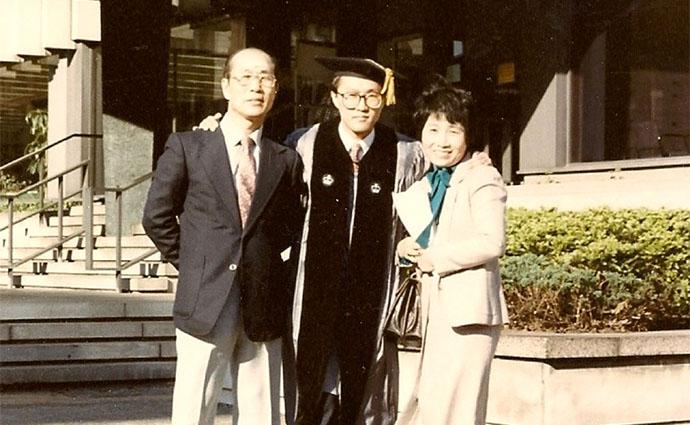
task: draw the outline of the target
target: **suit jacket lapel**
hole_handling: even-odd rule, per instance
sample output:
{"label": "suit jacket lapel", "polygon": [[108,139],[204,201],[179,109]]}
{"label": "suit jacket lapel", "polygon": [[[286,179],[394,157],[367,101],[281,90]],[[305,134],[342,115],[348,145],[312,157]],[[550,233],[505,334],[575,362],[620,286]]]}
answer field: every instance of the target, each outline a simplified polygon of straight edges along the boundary
{"label": "suit jacket lapel", "polygon": [[256,185],[256,189],[253,197],[249,215],[245,228],[245,232],[249,230],[254,225],[279,184],[285,165],[283,161],[277,161],[276,158],[278,154],[277,150],[282,148],[267,139],[262,140],[262,141]]}
{"label": "suit jacket lapel", "polygon": [[202,132],[204,135],[203,143],[205,143],[204,149],[201,150],[201,158],[209,178],[211,184],[215,189],[222,200],[233,220],[235,219],[239,221],[240,218],[236,191],[229,161],[227,149],[221,129],[215,131],[210,133],[206,132]]}
{"label": "suit jacket lapel", "polygon": [[444,227],[446,222],[446,217],[453,217],[454,209],[458,203],[457,198],[460,192],[460,185],[467,176],[473,167],[479,166],[476,160],[471,158],[458,164],[452,175],[443,203],[441,214],[439,218],[439,227]]}

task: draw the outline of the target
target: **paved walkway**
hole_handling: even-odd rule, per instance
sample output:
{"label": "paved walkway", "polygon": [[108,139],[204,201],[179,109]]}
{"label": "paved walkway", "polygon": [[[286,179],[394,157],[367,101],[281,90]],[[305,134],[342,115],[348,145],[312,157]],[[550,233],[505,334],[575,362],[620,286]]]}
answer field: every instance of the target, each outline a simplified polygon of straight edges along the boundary
{"label": "paved walkway", "polygon": [[[74,424],[103,425],[170,425],[170,420],[172,393],[172,381],[150,381],[144,382],[93,384],[46,384],[35,386],[0,388],[0,425],[70,425]],[[232,421],[227,407],[220,407],[216,425],[230,425]]]}

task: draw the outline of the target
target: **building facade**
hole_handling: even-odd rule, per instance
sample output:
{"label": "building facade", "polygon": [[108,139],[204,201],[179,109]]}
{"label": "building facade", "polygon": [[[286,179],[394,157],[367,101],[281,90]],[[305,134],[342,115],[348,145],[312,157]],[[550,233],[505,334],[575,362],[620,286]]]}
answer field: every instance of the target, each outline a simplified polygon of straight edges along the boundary
{"label": "building facade", "polygon": [[[410,118],[413,100],[429,73],[439,73],[472,92],[478,105],[478,135],[487,142],[488,152],[510,186],[512,206],[579,208],[593,206],[690,208],[690,22],[690,0],[559,1],[525,0],[502,2],[484,0],[372,1],[329,2],[322,0],[277,1],[189,0],[112,1],[80,0],[1,0],[0,37],[4,40],[0,49],[0,162],[5,163],[20,153],[28,137],[23,117],[29,110],[46,107],[49,117],[49,142],[74,133],[104,133],[98,153],[97,185],[123,185],[152,169],[170,131],[189,129],[207,115],[225,109],[219,83],[226,53],[251,45],[273,53],[278,63],[279,95],[265,132],[277,140],[293,129],[312,123],[328,88],[328,74],[312,59],[317,55],[369,56],[398,71],[399,104],[385,112],[383,119],[401,132],[414,136]],[[49,153],[49,175],[86,156],[86,141],[76,141]],[[128,201],[134,206],[143,198],[143,188]],[[79,175],[70,184],[80,185]]]}

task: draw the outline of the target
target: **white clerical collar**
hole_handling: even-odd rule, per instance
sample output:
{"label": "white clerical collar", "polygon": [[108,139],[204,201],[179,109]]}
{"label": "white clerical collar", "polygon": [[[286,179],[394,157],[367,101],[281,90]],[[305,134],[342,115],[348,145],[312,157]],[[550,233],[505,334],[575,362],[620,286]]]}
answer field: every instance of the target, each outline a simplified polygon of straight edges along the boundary
{"label": "white clerical collar", "polygon": [[375,129],[372,130],[364,139],[360,139],[355,136],[351,132],[346,129],[342,121],[338,124],[338,133],[341,140],[345,148],[349,153],[355,143],[359,143],[362,148],[362,156],[364,156],[367,152],[373,143],[375,136]]}

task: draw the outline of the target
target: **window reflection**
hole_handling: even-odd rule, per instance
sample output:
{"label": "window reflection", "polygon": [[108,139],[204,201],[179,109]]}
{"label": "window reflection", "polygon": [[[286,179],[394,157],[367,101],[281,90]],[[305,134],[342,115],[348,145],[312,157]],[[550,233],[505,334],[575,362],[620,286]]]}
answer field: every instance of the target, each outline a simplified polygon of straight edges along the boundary
{"label": "window reflection", "polygon": [[573,98],[573,148],[571,154],[574,161],[594,161],[679,156],[690,155],[690,47],[689,2],[685,0],[647,1],[626,2],[625,7],[585,2],[575,21],[575,27],[579,29],[574,41],[577,51]]}
{"label": "window reflection", "polygon": [[244,20],[240,18],[232,18],[228,18],[201,23],[181,23],[171,28],[168,76],[168,104],[173,117],[173,131],[181,131],[188,130],[199,122],[200,118],[226,109],[220,85],[225,61],[229,51],[237,50],[244,47]]}

